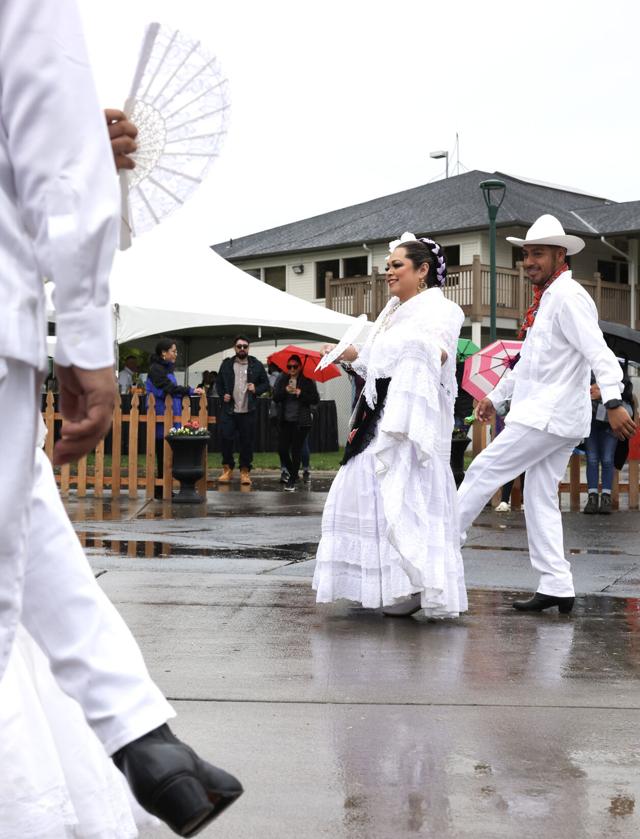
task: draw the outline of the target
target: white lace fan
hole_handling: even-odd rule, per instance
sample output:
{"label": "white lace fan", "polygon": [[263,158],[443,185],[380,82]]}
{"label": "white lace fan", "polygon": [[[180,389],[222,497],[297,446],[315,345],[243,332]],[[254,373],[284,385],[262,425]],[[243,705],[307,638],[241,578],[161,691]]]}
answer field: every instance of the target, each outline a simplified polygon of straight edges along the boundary
{"label": "white lace fan", "polygon": [[132,237],[150,229],[184,202],[202,182],[211,163],[218,153],[225,133],[229,108],[228,83],[221,75],[217,59],[206,51],[201,44],[175,30],[152,22],[147,28],[131,89],[124,108],[126,114],[138,128],[137,151],[132,157],[136,163],[135,169],[120,172],[122,199],[121,250],[130,247]]}

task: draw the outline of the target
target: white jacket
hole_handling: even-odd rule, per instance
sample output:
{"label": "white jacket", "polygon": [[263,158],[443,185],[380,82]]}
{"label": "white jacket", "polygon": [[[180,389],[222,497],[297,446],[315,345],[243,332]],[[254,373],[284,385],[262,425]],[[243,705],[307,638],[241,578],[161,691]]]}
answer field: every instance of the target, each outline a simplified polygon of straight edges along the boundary
{"label": "white jacket", "polygon": [[620,397],[622,389],[622,371],[616,357],[606,344],[599,326],[596,306],[584,288],[572,279],[571,270],[560,275],[543,294],[538,312],[523,344],[520,360],[488,396],[497,409],[509,398],[512,406],[504,423],[517,423],[568,438],[578,439],[589,435],[591,426],[590,373],[592,369],[601,391],[603,402]]}
{"label": "white jacket", "polygon": [[117,179],[104,119],[98,103],[86,53],[80,19],[73,0],[0,0],[0,310],[3,322],[0,332],[0,357],[18,359],[42,370],[46,364],[43,276],[54,281],[57,318],[56,361],[93,369],[113,364],[113,345],[108,286],[108,277],[117,240],[118,222]]}

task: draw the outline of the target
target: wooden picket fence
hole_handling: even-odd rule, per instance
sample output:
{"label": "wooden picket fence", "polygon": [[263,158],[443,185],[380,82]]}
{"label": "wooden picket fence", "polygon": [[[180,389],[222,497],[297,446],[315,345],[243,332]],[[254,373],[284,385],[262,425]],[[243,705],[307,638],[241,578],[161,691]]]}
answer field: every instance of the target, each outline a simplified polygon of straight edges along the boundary
{"label": "wooden picket fence", "polygon": [[[615,470],[612,488],[612,506],[615,511],[620,508],[621,496],[627,500],[626,509],[633,510],[640,510],[640,462],[632,456],[628,462],[626,479],[621,482],[619,470]],[[585,462],[585,458],[573,453],[570,459],[567,474],[568,479],[561,482],[559,486],[560,509],[568,509],[573,512],[581,511],[581,494],[587,493],[587,484],[581,479],[582,466]],[[489,435],[486,427],[476,422],[472,427],[472,450],[475,457],[493,438],[495,427],[495,418],[489,426],[491,430]],[[511,499],[511,510],[521,509],[522,497],[519,477],[514,484]],[[499,490],[492,499],[493,506],[497,506],[501,499]]]}
{"label": "wooden picket fence", "polygon": [[[154,395],[149,395],[146,414],[140,412],[142,394],[133,393],[129,413],[123,414],[120,399],[117,400],[113,416],[112,433],[111,471],[105,469],[105,444],[102,440],[92,454],[93,470],[88,465],[89,457],[85,456],[75,465],[67,464],[55,470],[57,480],[62,497],[67,497],[73,487],[78,497],[85,497],[90,488],[98,499],[103,496],[106,488],[110,489],[112,497],[126,495],[131,498],[137,498],[141,489],[146,498],[153,498],[155,487],[162,487],[162,499],[170,499],[173,485],[172,474],[172,451],[168,443],[164,441],[164,460],[162,477],[156,478],[155,472],[156,460],[155,450],[156,414]],[[202,428],[216,422],[216,418],[208,415],[207,398],[199,398],[199,412],[191,413],[191,397],[184,397],[182,401],[182,414],[173,416],[172,397],[166,396],[164,417],[160,417],[165,437],[174,422],[184,423],[197,419]],[[63,416],[55,411],[53,393],[49,392],[46,398],[46,405],[42,415],[48,431],[45,447],[46,454],[52,460],[54,441],[54,423]],[[122,455],[123,427],[128,422],[128,458],[125,466]],[[139,442],[143,434],[146,440],[146,454],[143,466],[138,463]],[[207,454],[206,449],[203,454],[204,464],[204,477],[196,486],[200,494],[206,493],[206,460]]]}

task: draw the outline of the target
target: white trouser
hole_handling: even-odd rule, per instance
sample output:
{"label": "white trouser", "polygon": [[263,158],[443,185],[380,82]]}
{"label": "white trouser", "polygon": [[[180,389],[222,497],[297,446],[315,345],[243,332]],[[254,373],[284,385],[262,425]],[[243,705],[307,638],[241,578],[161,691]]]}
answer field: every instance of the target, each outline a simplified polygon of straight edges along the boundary
{"label": "white trouser", "polygon": [[[10,395],[3,391],[6,382],[0,380],[0,398],[5,406],[18,406],[22,397],[29,405],[27,412],[19,411],[26,427],[33,428],[29,454],[20,454],[20,460],[31,479],[28,487],[22,475],[5,469],[4,454],[10,455],[9,427],[4,422],[4,435],[0,434],[0,461],[3,465],[0,492],[0,522],[11,531],[11,539],[0,540],[0,633],[4,649],[9,650],[18,616],[48,658],[53,673],[60,687],[80,704],[88,722],[102,742],[108,754],[164,723],[175,714],[150,677],[137,644],[121,617],[99,587],[61,502],[50,463],[42,450],[35,450],[37,372],[23,364],[8,360]],[[20,385],[21,378],[30,379],[33,386],[29,397],[25,390]],[[21,436],[15,433],[12,444],[17,449],[23,449]]]}
{"label": "white trouser", "polygon": [[570,564],[564,556],[562,524],[558,501],[558,486],[565,473],[570,456],[579,440],[566,438],[511,422],[472,462],[458,491],[461,536],[464,541],[468,529],[495,492],[506,483],[526,471],[524,494],[525,515],[531,565],[541,575],[537,592],[562,597],[574,596],[574,590]]}

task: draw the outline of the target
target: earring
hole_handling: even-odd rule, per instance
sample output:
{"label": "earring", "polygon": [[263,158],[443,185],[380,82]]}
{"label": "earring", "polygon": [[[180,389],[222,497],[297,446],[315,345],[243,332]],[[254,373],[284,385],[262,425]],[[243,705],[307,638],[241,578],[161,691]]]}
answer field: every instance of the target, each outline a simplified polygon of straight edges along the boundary
{"label": "earring", "polygon": [[427,281],[423,280],[419,282],[418,287],[418,291],[421,291],[425,289],[426,287],[426,282]]}

